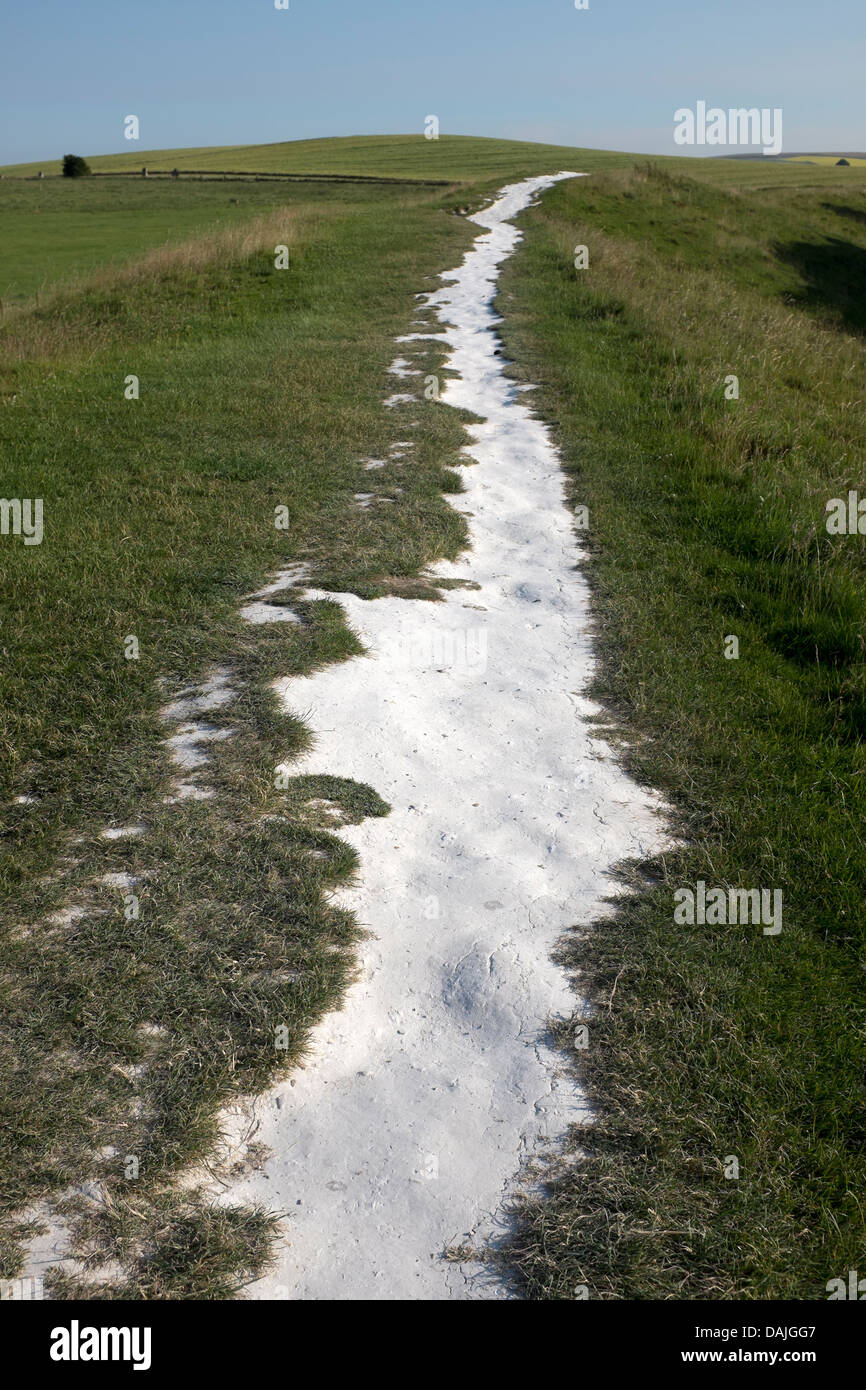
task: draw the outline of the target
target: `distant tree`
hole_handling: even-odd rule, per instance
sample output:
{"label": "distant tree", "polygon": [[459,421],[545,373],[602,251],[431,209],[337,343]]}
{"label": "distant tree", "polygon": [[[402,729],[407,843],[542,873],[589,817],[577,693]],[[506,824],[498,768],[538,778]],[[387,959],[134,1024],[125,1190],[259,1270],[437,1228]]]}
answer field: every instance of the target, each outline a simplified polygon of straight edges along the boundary
{"label": "distant tree", "polygon": [[80,156],[72,154],[67,154],[63,156],[63,166],[62,171],[64,177],[77,177],[91,175],[91,170],[85,159]]}
{"label": "distant tree", "polygon": [[837,167],[843,166],[846,167],[850,167],[849,160],[842,158],[837,161]]}

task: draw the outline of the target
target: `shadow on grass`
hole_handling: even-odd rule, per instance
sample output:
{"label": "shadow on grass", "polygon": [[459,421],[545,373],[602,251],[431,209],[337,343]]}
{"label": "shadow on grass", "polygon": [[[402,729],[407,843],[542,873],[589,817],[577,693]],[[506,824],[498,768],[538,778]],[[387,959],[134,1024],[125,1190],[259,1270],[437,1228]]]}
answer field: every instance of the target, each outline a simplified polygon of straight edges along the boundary
{"label": "shadow on grass", "polygon": [[820,205],[825,209],[850,220],[866,225],[866,210],[860,209],[846,205],[841,205],[830,202],[825,202]]}
{"label": "shadow on grass", "polygon": [[[793,242],[775,245],[775,254],[782,261],[796,269],[806,282],[805,288],[792,296],[793,301],[807,308],[830,310],[844,328],[859,334],[866,334],[866,249],[840,237],[828,237],[822,242]],[[853,214],[857,209],[848,209]]]}

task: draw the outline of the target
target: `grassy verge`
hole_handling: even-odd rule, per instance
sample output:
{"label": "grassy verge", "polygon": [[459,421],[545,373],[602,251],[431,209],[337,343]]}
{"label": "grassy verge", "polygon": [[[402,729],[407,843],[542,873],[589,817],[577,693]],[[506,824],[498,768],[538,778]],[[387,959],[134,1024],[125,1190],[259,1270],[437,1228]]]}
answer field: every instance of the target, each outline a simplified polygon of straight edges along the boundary
{"label": "grassy verge", "polygon": [[[214,1205],[209,1191],[179,1177],[219,1148],[219,1110],[300,1061],[310,1027],[340,997],[351,974],[357,926],[329,897],[356,867],[333,825],[388,811],[373,790],[338,781],[275,783],[274,768],[306,746],[309,731],[279,713],[269,682],[357,651],[336,604],[306,604],[303,622],[248,626],[238,617],[239,600],[285,562],[305,561],[317,585],[374,594],[393,589],[463,543],[463,520],[442,499],[460,483],[449,467],[464,439],[456,414],[424,402],[387,411],[394,337],[409,327],[417,291],[462,253],[472,232],[439,191],[365,189],[337,198],[298,186],[289,205],[164,246],[11,316],[1,332],[3,497],[44,499],[44,540],[29,548],[14,534],[0,538],[2,614],[0,821],[0,1176],[3,1273],[14,1276],[34,1221],[68,1226],[78,1263],[52,1280],[53,1296],[161,1298],[224,1297],[265,1265],[278,1214]],[[209,762],[199,775],[217,795],[177,801],[161,706],[216,673],[225,673],[232,699],[207,711]],[[372,487],[363,462],[410,436],[416,445],[375,474],[375,491],[390,503],[359,510],[353,495]],[[275,246],[289,246],[289,268],[275,269]],[[139,377],[139,399],[125,399],[128,375]],[[279,507],[288,507],[289,530],[274,526]],[[142,830],[106,840],[103,830]]]}
{"label": "grassy verge", "polygon": [[[863,823],[866,709],[863,536],[827,534],[824,504],[864,485],[866,199],[861,190],[785,185],[779,169],[762,189],[731,187],[729,165],[694,173],[649,166],[561,186],[526,217],[527,243],[503,280],[506,343],[522,374],[539,383],[538,409],[555,423],[572,503],[589,507],[588,549],[601,658],[595,691],[627,734],[635,774],[667,792],[684,843],[633,875],[648,891],[624,901],[615,918],[566,942],[563,953],[591,1007],[589,1051],[573,1057],[598,1119],[572,1135],[572,1155],[545,1200],[527,1202],[510,1252],[532,1298],[572,1298],[580,1285],[599,1298],[741,1299],[826,1297],[826,1281],[864,1264],[864,947],[866,884]],[[676,925],[674,892],[699,880],[713,886],[783,890],[784,930],[770,937],[757,925]],[[572,267],[577,244],[589,246],[589,269]],[[739,399],[725,399],[728,376],[739,377]],[[739,638],[739,659],[724,656],[728,637]]]}

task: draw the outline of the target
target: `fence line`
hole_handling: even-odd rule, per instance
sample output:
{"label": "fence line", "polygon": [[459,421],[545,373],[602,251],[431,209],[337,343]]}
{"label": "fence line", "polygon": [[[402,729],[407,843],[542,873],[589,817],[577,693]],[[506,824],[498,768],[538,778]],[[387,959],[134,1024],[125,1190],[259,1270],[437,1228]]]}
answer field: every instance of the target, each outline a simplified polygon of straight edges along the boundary
{"label": "fence line", "polygon": [[[319,173],[297,173],[202,170],[157,170],[148,167],[139,170],[95,171],[84,177],[99,178],[122,178],[195,179],[199,181],[220,181],[227,180],[252,181],[275,181],[352,183],[441,187],[450,187],[453,181],[445,179],[434,180],[408,177]],[[44,175],[26,175],[0,174],[0,180],[36,181],[47,178],[52,179],[65,177],[61,173]]]}

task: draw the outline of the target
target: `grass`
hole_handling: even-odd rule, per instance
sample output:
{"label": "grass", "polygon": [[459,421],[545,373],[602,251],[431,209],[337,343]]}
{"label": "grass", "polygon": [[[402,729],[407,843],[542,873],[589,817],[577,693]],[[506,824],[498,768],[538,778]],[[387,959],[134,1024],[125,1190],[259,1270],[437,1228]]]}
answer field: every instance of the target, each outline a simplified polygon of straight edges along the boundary
{"label": "grass", "polygon": [[206,246],[216,229],[244,226],[253,216],[280,208],[304,208],[313,199],[317,206],[349,207],[364,196],[365,189],[343,184],[337,187],[228,181],[195,182],[76,179],[57,179],[40,182],[14,180],[0,182],[0,234],[4,250],[0,279],[0,322],[12,312],[41,298],[42,304],[60,288],[84,288],[96,277],[129,264],[138,264],[143,254],[181,244]]}
{"label": "grass", "polygon": [[[624,875],[642,893],[624,898],[615,917],[567,940],[562,955],[589,1003],[590,1051],[572,1054],[597,1119],[571,1135],[571,1160],[552,1177],[549,1197],[524,1203],[510,1255],[532,1298],[569,1299],[582,1284],[601,1299],[822,1299],[828,1280],[862,1264],[864,1239],[864,1008],[866,868],[863,825],[866,710],[863,538],[826,534],[825,502],[864,487],[866,197],[862,190],[790,185],[733,188],[727,170],[688,164],[675,173],[654,163],[559,187],[528,215],[526,247],[504,273],[505,342],[520,375],[540,383],[537,406],[555,424],[572,501],[590,508],[589,565],[601,662],[594,690],[627,738],[627,758],[638,778],[664,790],[672,806],[682,846]],[[700,879],[711,885],[783,889],[785,924],[780,937],[764,937],[759,926],[677,926],[673,892]],[[576,244],[590,247],[589,270],[572,268]],[[728,374],[739,377],[740,399],[724,397]],[[739,660],[723,656],[729,635],[739,637]],[[739,1180],[725,1176],[732,1156],[739,1161]]]}
{"label": "grass", "polygon": [[[221,1298],[264,1267],[276,1214],[214,1210],[208,1191],[177,1179],[219,1149],[219,1109],[301,1061],[311,1025],[338,1001],[352,973],[357,926],[329,897],[355,870],[354,854],[335,834],[324,800],[338,806],[343,822],[388,812],[373,790],[338,781],[275,785],[274,768],[306,747],[308,731],[279,712],[269,683],[358,651],[336,604],[307,604],[303,623],[250,628],[236,614],[241,597],[286,561],[306,561],[318,586],[376,594],[415,577],[431,559],[460,550],[465,522],[445,503],[463,435],[456,413],[428,404],[411,463],[397,459],[376,474],[376,487],[393,505],[359,512],[352,495],[370,487],[364,456],[384,456],[417,415],[383,408],[395,338],[411,321],[417,291],[466,247],[472,233],[441,191],[368,189],[337,199],[315,187],[294,189],[290,204],[166,245],[10,315],[1,333],[3,495],[44,498],[46,538],[38,547],[4,535],[0,552],[3,609],[0,925],[3,1269],[12,1276],[21,1260],[21,1215],[67,1221],[80,1265],[54,1279],[54,1296]],[[159,707],[218,668],[228,671],[235,701],[208,721],[233,737],[210,745],[210,800],[167,803],[174,780]],[[136,822],[141,835],[106,841],[100,832]],[[140,377],[140,400],[123,396],[128,373]],[[274,268],[274,246],[290,247],[289,269]],[[289,506],[290,530],[274,527],[278,506]],[[124,659],[129,634],[140,641],[139,660]]]}

